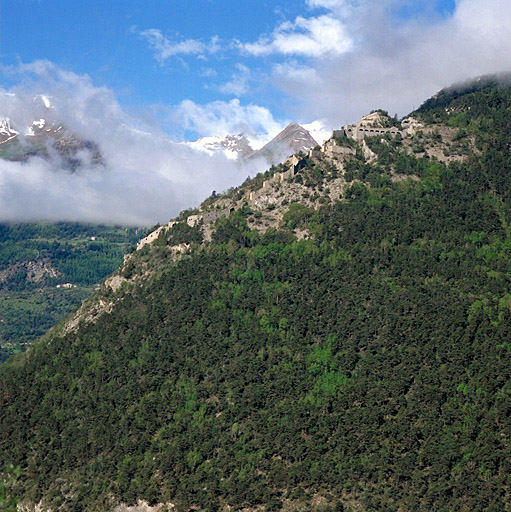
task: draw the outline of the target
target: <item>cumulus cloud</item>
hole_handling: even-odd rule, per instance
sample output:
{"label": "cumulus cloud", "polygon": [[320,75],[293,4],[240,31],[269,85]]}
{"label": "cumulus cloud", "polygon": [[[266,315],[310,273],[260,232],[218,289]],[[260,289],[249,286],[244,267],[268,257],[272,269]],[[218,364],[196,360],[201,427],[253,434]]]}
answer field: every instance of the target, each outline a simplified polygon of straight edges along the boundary
{"label": "cumulus cloud", "polygon": [[[174,141],[153,126],[129,115],[121,108],[111,90],[103,87],[95,87],[89,77],[64,71],[48,62],[37,62],[9,71],[19,74],[23,85],[7,91],[0,91],[2,111],[20,126],[42,112],[33,110],[46,108],[34,100],[34,94],[44,92],[51,102],[51,114],[70,127],[80,138],[98,143],[104,162],[104,166],[85,165],[72,172],[64,168],[57,157],[50,160],[34,157],[23,163],[0,160],[0,220],[61,220],[111,222],[147,225],[166,221],[185,208],[197,205],[214,190],[224,190],[243,181],[247,175],[262,169],[255,163],[253,167],[240,166],[221,155],[204,154]],[[249,110],[257,111],[254,105]],[[238,105],[239,112],[244,108]]]}
{"label": "cumulus cloud", "polygon": [[511,70],[511,37],[511,12],[509,0],[457,0],[453,14],[445,18],[426,15],[408,19],[396,15],[403,2],[396,0],[386,0],[377,3],[364,0],[357,2],[346,0],[307,0],[308,7],[329,9],[328,17],[337,19],[349,30],[353,43],[349,52],[339,52],[327,59],[320,55],[305,66],[299,62],[280,63],[273,66],[274,84],[286,93],[295,98],[303,115],[311,118],[326,117],[332,124],[358,120],[360,116],[375,108],[383,108],[403,116],[440,89],[454,82],[489,73]]}
{"label": "cumulus cloud", "polygon": [[309,57],[322,57],[346,53],[352,48],[353,41],[342,21],[330,15],[322,15],[317,17],[307,18],[299,16],[292,22],[285,22],[278,26],[271,35],[261,37],[257,42],[240,44],[240,48],[246,53],[256,56],[275,54],[292,55],[299,55]]}
{"label": "cumulus cloud", "polygon": [[190,100],[185,100],[178,105],[166,110],[167,119],[175,126],[206,136],[245,133],[252,135],[272,133],[280,131],[284,123],[275,120],[269,109],[255,104],[242,105],[239,99],[234,99],[227,102],[223,101],[215,101],[204,105],[200,105]]}
{"label": "cumulus cloud", "polygon": [[164,36],[159,29],[152,28],[140,32],[139,35],[146,40],[153,51],[155,58],[162,64],[171,57],[179,55],[201,55],[205,53],[215,53],[219,48],[218,37],[213,37],[208,45],[197,39],[187,39],[180,41],[172,40]]}
{"label": "cumulus cloud", "polygon": [[241,64],[236,64],[236,72],[232,74],[231,80],[219,86],[218,90],[223,93],[226,94],[238,96],[241,96],[247,93],[249,89],[249,84],[251,77],[251,73],[250,69],[246,66]]}

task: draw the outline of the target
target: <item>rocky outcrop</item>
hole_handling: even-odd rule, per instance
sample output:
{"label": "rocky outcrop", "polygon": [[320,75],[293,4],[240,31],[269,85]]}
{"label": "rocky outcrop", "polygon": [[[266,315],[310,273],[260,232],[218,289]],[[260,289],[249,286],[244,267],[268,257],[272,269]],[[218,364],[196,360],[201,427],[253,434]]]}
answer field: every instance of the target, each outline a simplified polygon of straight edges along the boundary
{"label": "rocky outcrop", "polygon": [[270,164],[277,164],[284,161],[288,156],[302,151],[306,151],[318,145],[314,139],[306,129],[296,123],[291,123],[272,140],[259,150],[253,153],[250,157],[252,159],[259,158],[263,158]]}
{"label": "rocky outcrop", "polygon": [[114,508],[112,512],[171,512],[175,507],[174,503],[158,504],[151,507],[146,501],[139,500],[137,505],[129,506],[122,504]]}
{"label": "rocky outcrop", "polygon": [[6,281],[12,278],[19,273],[22,272],[26,273],[26,280],[37,284],[45,279],[57,278],[60,274],[48,261],[42,260],[34,260],[32,261],[27,261],[14,264],[1,271],[0,272],[0,282]]}

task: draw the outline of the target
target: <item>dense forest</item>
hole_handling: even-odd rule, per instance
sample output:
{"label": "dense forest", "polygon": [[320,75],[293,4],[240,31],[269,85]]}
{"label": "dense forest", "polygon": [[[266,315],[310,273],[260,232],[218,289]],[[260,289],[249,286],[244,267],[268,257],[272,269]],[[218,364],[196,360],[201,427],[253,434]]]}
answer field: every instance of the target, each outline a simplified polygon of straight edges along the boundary
{"label": "dense forest", "polygon": [[93,288],[118,267],[124,256],[142,235],[140,228],[59,222],[55,223],[0,223],[0,361],[23,349],[63,318],[85,298],[93,292]]}
{"label": "dense forest", "polygon": [[[262,231],[250,228],[252,218],[261,214],[247,207],[217,221],[210,242],[181,221],[154,244],[134,253],[121,272],[127,280],[117,291],[104,287],[93,301],[112,304],[92,321],[84,319],[76,330],[59,328],[0,367],[0,465],[20,467],[20,475],[10,492],[27,501],[65,510],[112,510],[117,503],[173,503],[176,510],[444,511],[511,511],[511,137],[511,89],[490,83],[476,90],[458,91],[440,104],[431,101],[413,114],[426,125],[455,127],[463,158],[445,163],[426,156],[420,148],[422,134],[417,134],[417,150],[406,151],[400,138],[367,139],[377,158],[369,163],[359,150],[346,164],[346,185],[342,200],[332,201],[323,194],[336,169],[307,160],[291,181],[309,183],[318,205],[290,204],[279,226]],[[189,241],[189,251],[177,260],[170,247]]]}

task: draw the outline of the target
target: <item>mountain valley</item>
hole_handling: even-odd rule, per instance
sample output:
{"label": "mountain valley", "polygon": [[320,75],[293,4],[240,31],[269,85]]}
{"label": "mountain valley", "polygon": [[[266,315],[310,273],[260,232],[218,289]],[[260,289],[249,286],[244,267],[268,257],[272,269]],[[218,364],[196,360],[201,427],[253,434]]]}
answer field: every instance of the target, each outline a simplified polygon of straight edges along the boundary
{"label": "mountain valley", "polygon": [[43,223],[0,223],[0,362],[15,353],[28,347],[32,341],[38,338],[80,304],[82,300],[91,294],[96,286],[122,262],[123,256],[138,239],[142,230],[129,227],[75,224],[62,222],[57,224]]}

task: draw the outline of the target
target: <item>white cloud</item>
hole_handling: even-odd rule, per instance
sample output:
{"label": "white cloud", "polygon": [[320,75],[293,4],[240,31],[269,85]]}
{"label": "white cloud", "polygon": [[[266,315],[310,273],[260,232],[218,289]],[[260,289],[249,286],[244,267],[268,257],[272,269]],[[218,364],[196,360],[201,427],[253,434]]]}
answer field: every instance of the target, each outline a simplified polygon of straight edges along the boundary
{"label": "white cloud", "polygon": [[246,66],[241,64],[237,64],[236,67],[237,71],[232,75],[231,80],[221,85],[218,89],[221,93],[238,96],[241,96],[247,93],[249,89],[249,82],[251,77],[251,73],[250,69]]}
{"label": "white cloud", "polygon": [[317,8],[321,8],[333,11],[342,11],[344,12],[351,7],[347,0],[306,0],[306,5],[312,9]]}
{"label": "white cloud", "polygon": [[[99,146],[105,163],[105,167],[86,165],[73,173],[64,170],[57,155],[49,161],[39,158],[32,158],[26,163],[0,161],[0,220],[61,220],[111,222],[151,225],[157,222],[165,222],[184,208],[197,205],[214,190],[224,190],[241,182],[248,175],[262,169],[233,163],[220,154],[211,156],[194,150],[173,141],[154,126],[131,117],[120,107],[112,91],[103,87],[95,87],[90,78],[61,70],[49,62],[39,61],[10,71],[18,74],[23,86],[0,92],[1,115],[5,113],[15,122],[21,124],[32,119],[34,115],[34,93],[44,93],[50,98],[55,115],[84,139],[96,142]],[[231,113],[237,113],[240,123],[244,112],[262,121],[270,114],[254,106],[245,108],[232,104]],[[229,109],[225,109],[224,124],[228,124]]]}
{"label": "white cloud", "polygon": [[511,10],[509,0],[458,0],[452,15],[446,18],[419,18],[406,20],[395,18],[396,7],[402,4],[397,0],[386,0],[377,4],[365,1],[355,2],[328,0],[308,0],[308,6],[332,9],[328,15],[341,21],[355,37],[351,51],[313,60],[306,68],[299,61],[276,64],[273,69],[273,83],[296,100],[303,116],[314,119],[324,117],[337,125],[356,120],[372,109],[380,107],[403,116],[440,89],[454,82],[484,74],[511,70]]}
{"label": "white cloud", "polygon": [[173,41],[164,36],[159,29],[152,28],[143,31],[139,33],[149,44],[154,53],[155,58],[161,63],[164,63],[168,58],[179,55],[202,55],[205,53],[215,53],[219,48],[219,44],[217,36],[212,38],[209,45],[204,44],[202,41],[194,39],[187,39],[180,41]]}
{"label": "white cloud", "polygon": [[237,98],[227,102],[223,101],[215,101],[204,105],[200,105],[190,100],[185,100],[175,107],[167,111],[167,117],[172,124],[205,136],[224,136],[228,134],[246,133],[252,135],[278,132],[283,127],[283,123],[275,120],[272,114],[267,108],[252,104],[243,106]]}
{"label": "white cloud", "polygon": [[276,64],[273,68],[273,72],[275,76],[284,81],[288,80],[290,84],[302,83],[310,86],[321,83],[321,77],[319,74],[317,69],[311,66],[305,66],[295,61],[291,61],[289,62]]}
{"label": "white cloud", "polygon": [[353,47],[353,41],[342,21],[330,15],[323,15],[318,17],[306,18],[300,16],[296,18],[294,22],[284,22],[269,36],[264,36],[254,43],[240,44],[241,49],[245,52],[254,56],[261,56],[273,54],[294,55],[309,57],[323,57],[342,54],[347,52]]}
{"label": "white cloud", "polygon": [[212,68],[208,67],[209,68],[204,68],[200,70],[200,75],[203,77],[209,78],[210,77],[216,77],[218,73],[217,72],[217,71]]}

